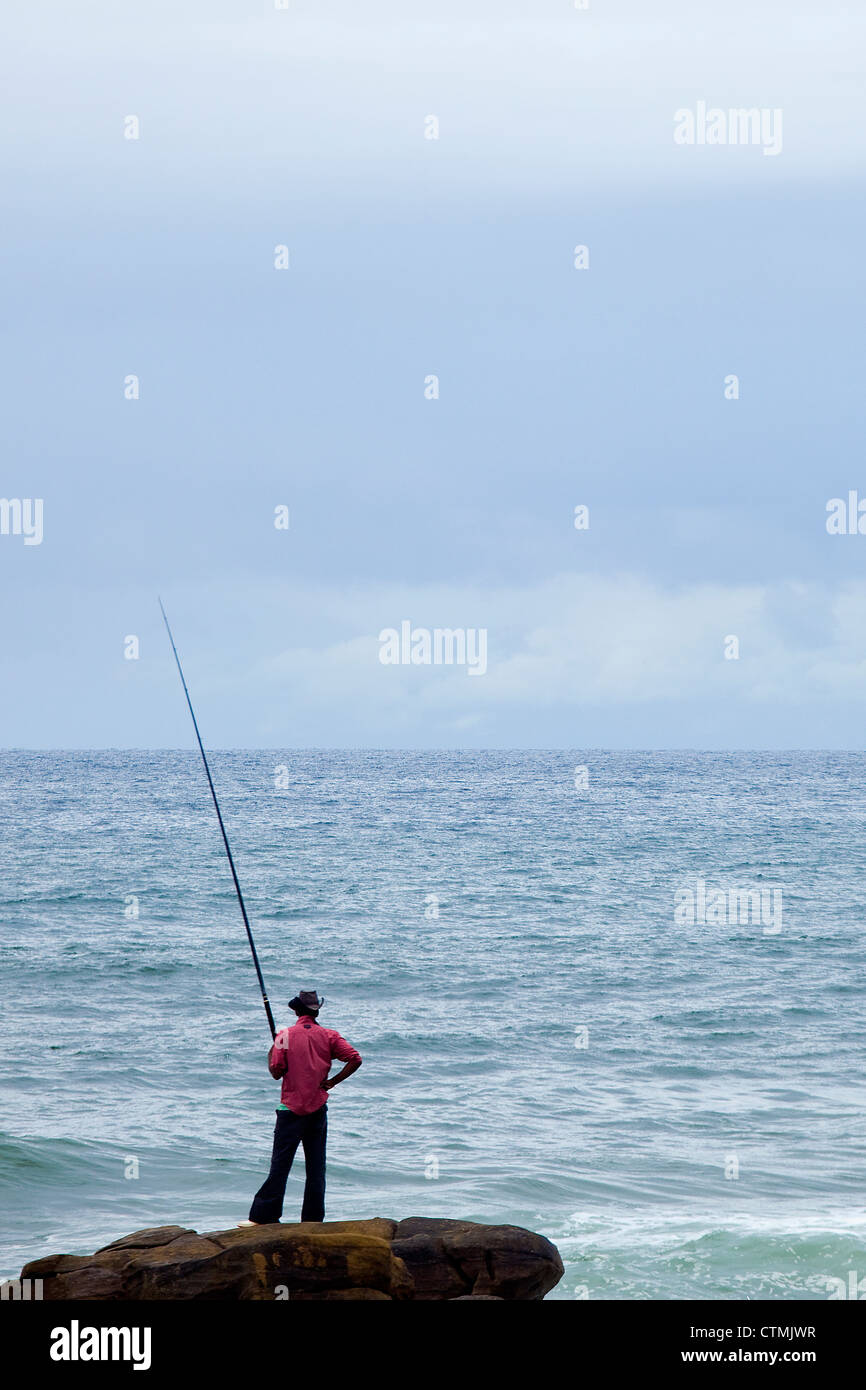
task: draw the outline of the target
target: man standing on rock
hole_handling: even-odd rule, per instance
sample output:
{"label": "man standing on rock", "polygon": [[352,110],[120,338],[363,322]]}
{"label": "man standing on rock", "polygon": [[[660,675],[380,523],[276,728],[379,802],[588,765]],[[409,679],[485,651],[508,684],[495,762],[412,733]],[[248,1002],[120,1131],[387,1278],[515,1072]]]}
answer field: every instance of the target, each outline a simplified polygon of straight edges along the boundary
{"label": "man standing on rock", "polygon": [[[298,1017],[295,1024],[278,1032],[268,1055],[269,1070],[275,1079],[282,1078],[281,1102],[278,1106],[270,1170],[267,1178],[253,1200],[248,1220],[238,1225],[249,1226],[278,1222],[281,1216],[287,1180],[298,1145],[303,1144],[306,1175],[301,1221],[320,1222],[324,1220],[327,1113],[327,1092],[356,1071],[362,1064],[361,1055],[336,1031],[319,1026],[317,1017],[324,1000],[314,991],[300,991],[288,1004]],[[328,1080],[331,1063],[335,1057],[345,1063],[341,1071]]]}

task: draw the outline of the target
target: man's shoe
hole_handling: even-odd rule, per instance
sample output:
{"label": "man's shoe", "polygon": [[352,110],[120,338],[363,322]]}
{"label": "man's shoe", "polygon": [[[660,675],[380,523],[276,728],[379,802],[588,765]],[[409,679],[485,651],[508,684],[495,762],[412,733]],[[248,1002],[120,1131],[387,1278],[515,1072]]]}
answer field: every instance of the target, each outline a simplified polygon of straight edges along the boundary
{"label": "man's shoe", "polygon": [[255,1227],[265,1223],[258,1223],[251,1220],[243,1220],[236,1223],[239,1228]]}

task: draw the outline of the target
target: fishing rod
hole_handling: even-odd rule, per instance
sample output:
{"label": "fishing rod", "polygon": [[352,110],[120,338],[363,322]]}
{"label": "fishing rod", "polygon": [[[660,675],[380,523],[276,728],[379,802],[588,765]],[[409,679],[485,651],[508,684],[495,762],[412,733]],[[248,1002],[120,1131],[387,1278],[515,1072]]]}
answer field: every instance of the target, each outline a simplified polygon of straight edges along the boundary
{"label": "fishing rod", "polygon": [[160,597],[159,603],[186,698],[216,812],[238,899],[272,1037],[276,1036],[275,1022],[265,986],[238,877],[208,763],[191,700],[167,616]]}

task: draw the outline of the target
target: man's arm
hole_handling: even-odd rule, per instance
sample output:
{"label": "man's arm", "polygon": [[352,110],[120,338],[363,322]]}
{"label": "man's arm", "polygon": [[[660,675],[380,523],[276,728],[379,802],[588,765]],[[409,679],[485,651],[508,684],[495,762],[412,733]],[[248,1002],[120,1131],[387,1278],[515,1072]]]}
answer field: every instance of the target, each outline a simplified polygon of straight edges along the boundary
{"label": "man's arm", "polygon": [[339,1034],[333,1033],[331,1040],[331,1052],[332,1058],[336,1058],[345,1062],[344,1067],[334,1077],[327,1080],[323,1083],[323,1089],[329,1090],[353,1074],[362,1064],[361,1055],[344,1039]]}
{"label": "man's arm", "polygon": [[359,1054],[355,1058],[347,1062],[341,1070],[332,1078],[330,1078],[323,1083],[323,1089],[329,1090],[347,1078],[360,1068],[362,1064],[362,1059]]}
{"label": "man's arm", "polygon": [[287,1072],[288,1056],[288,1049],[275,1040],[268,1054],[268,1064],[271,1075],[276,1079],[280,1079]]}

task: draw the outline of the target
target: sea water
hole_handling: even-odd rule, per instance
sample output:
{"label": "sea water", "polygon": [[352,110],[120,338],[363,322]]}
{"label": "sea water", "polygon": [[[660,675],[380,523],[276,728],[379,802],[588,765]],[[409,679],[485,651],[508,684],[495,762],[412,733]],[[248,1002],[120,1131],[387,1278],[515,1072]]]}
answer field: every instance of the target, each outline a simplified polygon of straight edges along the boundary
{"label": "sea water", "polygon": [[[362,1051],[364,1068],[329,1097],[328,1218],[437,1215],[528,1226],[556,1242],[567,1270],[551,1299],[823,1299],[866,1288],[864,1065],[866,1061],[866,755],[855,753],[619,753],[588,751],[271,751],[214,752],[212,766],[277,1021],[299,986],[327,996],[321,1017]],[[267,1169],[278,1088],[265,1067],[270,1035],[201,762],[192,752],[4,752],[0,807],[3,830],[0,1169],[0,1276],[15,1276],[24,1261],[56,1251],[85,1253],[131,1230],[164,1223],[216,1230],[243,1218]],[[300,1159],[289,1183],[284,1220],[298,1219],[303,1169]],[[781,910],[760,914],[761,892]]]}

